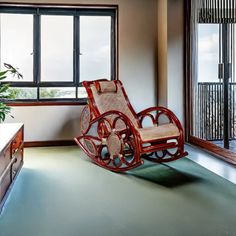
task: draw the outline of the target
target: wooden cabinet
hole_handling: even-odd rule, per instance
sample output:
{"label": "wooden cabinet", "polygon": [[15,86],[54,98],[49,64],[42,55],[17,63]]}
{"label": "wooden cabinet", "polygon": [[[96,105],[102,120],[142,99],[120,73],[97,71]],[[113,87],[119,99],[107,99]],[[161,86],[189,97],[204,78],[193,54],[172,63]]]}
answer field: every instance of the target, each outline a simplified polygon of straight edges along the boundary
{"label": "wooden cabinet", "polygon": [[6,123],[0,125],[0,213],[6,198],[11,186],[13,183],[23,164],[23,156],[24,134],[24,129],[23,124],[19,123],[13,123],[11,124]]}

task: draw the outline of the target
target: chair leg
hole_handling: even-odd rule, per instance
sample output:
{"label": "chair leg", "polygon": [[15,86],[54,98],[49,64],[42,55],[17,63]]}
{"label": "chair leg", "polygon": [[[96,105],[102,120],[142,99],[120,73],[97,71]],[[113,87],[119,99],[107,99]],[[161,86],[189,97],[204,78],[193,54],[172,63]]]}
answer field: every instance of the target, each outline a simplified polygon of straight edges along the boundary
{"label": "chair leg", "polygon": [[[90,120],[88,125],[85,126],[86,128],[82,130],[81,135],[75,139],[76,142],[93,161],[98,165],[112,171],[119,172],[123,172],[134,168],[144,163],[143,162],[140,157],[140,142],[137,136],[137,132],[128,118],[123,114],[117,111],[109,111],[94,119]],[[86,112],[82,119],[86,119],[88,116]],[[83,120],[81,122],[86,124],[86,120],[84,123]]]}
{"label": "chair leg", "polygon": [[117,140],[113,144],[109,143],[109,136],[107,143],[101,143],[103,141],[91,136],[82,135],[74,139],[76,142],[83,150],[92,160],[94,162],[98,165],[109,170],[116,172],[124,172],[137,167],[143,164],[143,160],[140,159],[140,153],[134,148],[132,148],[132,144],[129,145],[121,143]]}

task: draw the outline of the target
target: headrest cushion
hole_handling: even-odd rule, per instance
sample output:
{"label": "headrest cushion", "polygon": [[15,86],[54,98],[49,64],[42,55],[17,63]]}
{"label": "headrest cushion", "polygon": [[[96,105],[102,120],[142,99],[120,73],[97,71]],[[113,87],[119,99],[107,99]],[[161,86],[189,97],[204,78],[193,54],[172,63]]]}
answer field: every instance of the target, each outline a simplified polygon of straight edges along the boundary
{"label": "headrest cushion", "polygon": [[96,81],[95,84],[96,88],[99,93],[113,93],[111,92],[116,93],[117,91],[117,86],[115,82],[113,81]]}

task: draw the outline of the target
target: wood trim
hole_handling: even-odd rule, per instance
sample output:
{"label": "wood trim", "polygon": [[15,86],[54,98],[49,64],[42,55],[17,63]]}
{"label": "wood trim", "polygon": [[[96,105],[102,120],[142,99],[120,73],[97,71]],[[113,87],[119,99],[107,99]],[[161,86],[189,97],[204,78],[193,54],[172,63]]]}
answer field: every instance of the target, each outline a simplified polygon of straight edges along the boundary
{"label": "wood trim", "polygon": [[28,141],[24,142],[24,147],[40,147],[57,146],[69,146],[76,145],[75,141],[73,140],[53,140],[49,141]]}
{"label": "wood trim", "polygon": [[0,203],[0,215],[1,215],[4,205],[5,204],[8,197],[15,182],[18,176],[23,165],[23,163],[22,161],[17,172],[16,173],[16,174],[13,179],[10,185],[7,189],[7,190],[1,202]]}
{"label": "wood trim", "polygon": [[236,153],[235,153],[231,151],[220,147],[208,141],[200,139],[196,137],[192,136],[190,136],[189,139],[189,143],[196,145],[202,148],[206,151],[211,153],[213,155],[230,163],[234,165],[236,165]]}
{"label": "wood trim", "polygon": [[7,103],[8,106],[72,106],[85,105],[88,103],[84,101],[78,102],[80,101],[72,102],[65,102],[61,101],[63,102],[17,102]]}

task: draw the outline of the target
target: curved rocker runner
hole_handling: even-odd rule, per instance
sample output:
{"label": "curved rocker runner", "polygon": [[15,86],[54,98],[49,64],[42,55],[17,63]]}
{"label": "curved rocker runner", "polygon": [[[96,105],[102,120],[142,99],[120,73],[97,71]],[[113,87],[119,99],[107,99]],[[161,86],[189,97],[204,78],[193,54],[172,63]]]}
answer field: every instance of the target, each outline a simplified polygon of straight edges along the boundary
{"label": "curved rocker runner", "polygon": [[183,129],[179,120],[169,109],[162,107],[152,107],[136,114],[128,99],[128,98],[120,80],[110,81],[104,79],[93,81],[84,81],[83,84],[88,94],[88,105],[83,109],[80,120],[80,136],[73,139],[93,161],[100,166],[112,171],[121,172],[129,170],[143,164],[143,159],[158,163],[173,161],[189,154],[184,151],[184,138]]}

